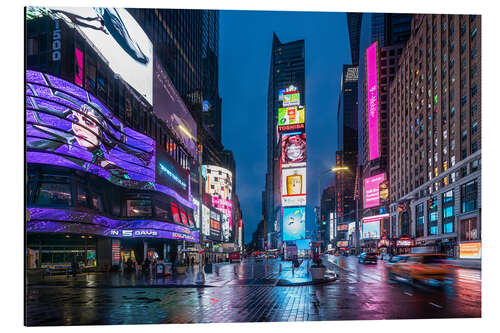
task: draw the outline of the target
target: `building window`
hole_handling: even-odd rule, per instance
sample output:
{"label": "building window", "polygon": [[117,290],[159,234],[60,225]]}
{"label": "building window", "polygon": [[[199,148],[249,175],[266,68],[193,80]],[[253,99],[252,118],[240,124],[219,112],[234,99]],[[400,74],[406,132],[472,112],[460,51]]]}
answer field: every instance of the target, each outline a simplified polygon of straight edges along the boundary
{"label": "building window", "polygon": [[479,240],[480,236],[477,218],[474,218],[476,217],[464,220],[463,219],[460,223],[460,241],[464,241]]}
{"label": "building window", "polygon": [[145,199],[137,200],[133,199],[135,200],[127,200],[126,203],[127,212],[127,216],[132,217],[140,216],[144,217],[148,217],[152,215],[152,211],[151,200]]}
{"label": "building window", "polygon": [[474,84],[472,88],[471,89],[471,96],[474,97],[477,93],[477,84]]}
{"label": "building window", "polygon": [[35,204],[45,206],[71,206],[71,191],[70,184],[58,183],[39,183],[34,202]]}
{"label": "building window", "polygon": [[464,213],[476,210],[478,207],[478,183],[477,179],[472,181],[461,186],[461,212]]}
{"label": "building window", "polygon": [[442,201],[443,231],[441,231],[445,234],[454,232],[454,196],[453,190],[448,191],[442,194]]}
{"label": "building window", "polygon": [[478,149],[478,145],[477,141],[473,141],[475,142],[472,142],[471,147],[471,154],[475,153]]}
{"label": "building window", "polygon": [[429,199],[428,206],[428,227],[427,229],[428,235],[437,235],[438,233],[438,197],[436,196],[434,197]]}
{"label": "building window", "polygon": [[416,237],[423,237],[424,235],[424,204],[422,203],[416,206]]}

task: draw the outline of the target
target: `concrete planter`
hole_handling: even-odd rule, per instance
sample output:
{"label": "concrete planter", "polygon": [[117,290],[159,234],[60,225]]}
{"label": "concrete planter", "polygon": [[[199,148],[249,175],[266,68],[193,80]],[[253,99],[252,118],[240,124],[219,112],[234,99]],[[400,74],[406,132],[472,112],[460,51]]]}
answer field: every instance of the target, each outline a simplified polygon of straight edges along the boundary
{"label": "concrete planter", "polygon": [[176,268],[177,274],[181,274],[180,275],[187,273],[186,272],[187,267],[185,266],[177,266]]}
{"label": "concrete planter", "polygon": [[326,273],[326,267],[311,267],[311,272],[312,280],[320,280],[324,279],[325,271]]}

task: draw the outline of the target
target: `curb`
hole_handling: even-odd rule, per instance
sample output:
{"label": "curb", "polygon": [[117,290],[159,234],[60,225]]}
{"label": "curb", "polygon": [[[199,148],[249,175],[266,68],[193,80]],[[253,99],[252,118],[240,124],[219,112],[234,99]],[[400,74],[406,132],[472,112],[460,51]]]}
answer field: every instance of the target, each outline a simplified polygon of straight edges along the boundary
{"label": "curb", "polygon": [[137,288],[206,288],[215,287],[217,286],[202,284],[193,284],[179,285],[175,284],[157,285],[146,285],[124,286],[114,286],[110,285],[94,286],[54,286],[46,284],[32,284],[26,286],[29,288],[45,287],[58,288],[85,289],[100,289],[123,288],[130,288],[128,289]]}

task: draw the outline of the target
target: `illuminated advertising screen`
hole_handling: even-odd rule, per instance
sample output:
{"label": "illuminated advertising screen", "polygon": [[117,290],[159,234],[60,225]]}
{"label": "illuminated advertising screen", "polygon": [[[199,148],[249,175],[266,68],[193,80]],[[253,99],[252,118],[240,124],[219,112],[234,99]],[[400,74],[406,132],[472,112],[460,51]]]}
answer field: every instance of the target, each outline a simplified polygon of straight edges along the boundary
{"label": "illuminated advertising screen", "polygon": [[347,231],[348,229],[348,224],[342,224],[337,226],[337,231]]}
{"label": "illuminated advertising screen", "polygon": [[173,131],[180,140],[182,144],[190,155],[195,157],[197,153],[196,141],[197,135],[197,126],[195,121],[173,84],[158,58],[155,55],[154,62],[154,76],[153,81],[154,101],[153,108],[154,112],[159,118],[165,122],[169,129]]}
{"label": "illuminated advertising screen", "polygon": [[380,155],[379,146],[379,130],[378,107],[378,65],[377,42],[374,42],[366,51],[366,61],[367,103],[368,123],[369,145],[369,160],[377,159]]}
{"label": "illuminated advertising screen", "polygon": [[210,235],[209,237],[213,240],[221,240],[221,221],[220,214],[213,211],[211,211],[210,214]]}
{"label": "illuminated advertising screen", "polygon": [[196,228],[200,228],[200,203],[197,199],[193,198],[192,197],[192,202],[194,206],[193,211],[194,225],[195,223]]}
{"label": "illuminated advertising screen", "polygon": [[221,212],[227,215],[229,219],[229,225],[232,226],[232,172],[227,169],[221,167],[210,165],[202,165],[202,174],[206,175],[205,180],[205,193],[212,195],[212,206]]}
{"label": "illuminated advertising screen", "polygon": [[203,204],[202,205],[202,234],[206,236],[209,236],[210,234],[210,213],[211,213],[209,208]]}
{"label": "illuminated advertising screen", "polygon": [[225,214],[222,214],[222,229],[223,241],[225,242],[229,242],[231,234],[230,231],[229,221],[229,217]]}
{"label": "illuminated advertising screen", "polygon": [[282,204],[284,207],[291,206],[306,206],[306,167],[300,168],[282,169],[282,176],[281,180],[282,188]]}
{"label": "illuminated advertising screen", "polygon": [[167,186],[180,194],[183,198],[188,199],[190,186],[189,177],[189,173],[177,163],[171,155],[163,151],[159,145],[156,148],[156,157],[155,178],[157,183]]}
{"label": "illuminated advertising screen", "polygon": [[295,106],[291,107],[278,108],[278,126],[292,125],[297,124],[303,124],[305,121],[305,108],[302,106]]}
{"label": "illuminated advertising screen", "polygon": [[282,96],[283,106],[286,107],[292,106],[296,106],[300,104],[300,93],[297,91],[291,91],[287,92],[283,92]]}
{"label": "illuminated advertising screen", "polygon": [[117,185],[131,188],[155,190],[155,141],[125,126],[95,97],[76,85],[50,75],[34,71],[26,71],[26,158],[28,163],[40,163],[72,168],[88,172],[104,178]]}
{"label": "illuminated advertising screen", "polygon": [[467,243],[460,243],[459,246],[459,255],[461,259],[481,259],[482,255],[482,243],[480,242],[469,242]]}
{"label": "illuminated advertising screen", "polygon": [[301,239],[305,239],[305,207],[287,207],[283,209],[283,240],[286,241]]}
{"label": "illuminated advertising screen", "polygon": [[181,224],[181,219],[179,211],[179,208],[177,204],[173,203],[171,203],[171,208],[172,212],[173,220],[175,223]]}
{"label": "illuminated advertising screen", "polygon": [[81,33],[104,58],[113,72],[121,77],[152,105],[153,103],[152,79],[153,75],[153,48],[152,43],[140,26],[125,8],[79,7],[52,7],[42,9],[38,8],[38,12],[56,19],[62,19]]}
{"label": "illuminated advertising screen", "polygon": [[144,219],[136,220],[118,220],[88,212],[75,211],[64,209],[40,208],[27,208],[30,218],[26,223],[26,232],[60,233],[90,235],[97,235],[116,238],[148,238],[169,239],[184,240],[197,243],[199,242],[199,232],[191,229],[185,226],[164,222]]}
{"label": "illuminated advertising screen", "polygon": [[385,172],[377,175],[370,177],[364,179],[364,208],[368,208],[375,207],[380,205],[380,185],[385,179]]}
{"label": "illuminated advertising screen", "polygon": [[297,132],[293,133],[282,134],[282,168],[291,167],[297,167],[306,165],[306,134],[303,132]]}
{"label": "illuminated advertising screen", "polygon": [[388,218],[389,214],[381,214],[383,215],[379,215],[363,218],[361,227],[362,231],[362,239],[379,239],[380,237],[380,229],[381,223],[384,218]]}
{"label": "illuminated advertising screen", "polygon": [[353,223],[349,223],[348,228],[348,233],[351,234],[355,233],[355,226],[356,222],[351,222]]}
{"label": "illuminated advertising screen", "polygon": [[341,248],[345,248],[349,246],[349,241],[337,241],[337,247]]}

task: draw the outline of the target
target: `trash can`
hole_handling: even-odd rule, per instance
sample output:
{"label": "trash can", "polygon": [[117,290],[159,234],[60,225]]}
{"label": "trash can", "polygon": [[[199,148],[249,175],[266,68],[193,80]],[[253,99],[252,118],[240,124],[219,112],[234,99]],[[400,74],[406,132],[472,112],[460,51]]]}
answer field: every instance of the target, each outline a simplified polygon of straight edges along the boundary
{"label": "trash can", "polygon": [[213,265],[211,263],[207,263],[204,267],[204,269],[205,273],[210,274],[213,272]]}

